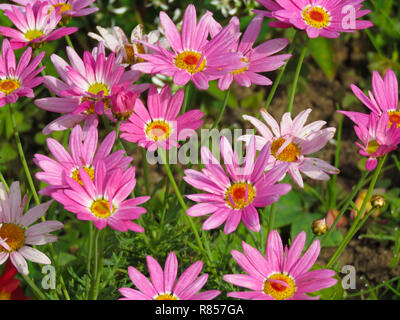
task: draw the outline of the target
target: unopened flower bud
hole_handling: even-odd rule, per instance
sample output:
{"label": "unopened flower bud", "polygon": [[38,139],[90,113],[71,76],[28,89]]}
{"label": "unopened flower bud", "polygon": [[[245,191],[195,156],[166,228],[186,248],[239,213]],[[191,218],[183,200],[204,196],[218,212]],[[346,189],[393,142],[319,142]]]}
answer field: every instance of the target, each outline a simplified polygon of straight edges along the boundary
{"label": "unopened flower bud", "polygon": [[132,113],[137,99],[139,97],[139,93],[129,90],[128,90],[122,86],[114,86],[112,91],[111,102],[111,110],[114,116],[118,120],[127,120]]}
{"label": "unopened flower bud", "polygon": [[320,236],[324,234],[328,231],[329,228],[327,223],[326,222],[325,218],[317,220],[315,220],[312,224],[312,230],[315,235]]}
{"label": "unopened flower bud", "polygon": [[372,197],[371,202],[372,206],[377,208],[381,208],[385,206],[386,202],[384,197],[381,195],[376,195]]}

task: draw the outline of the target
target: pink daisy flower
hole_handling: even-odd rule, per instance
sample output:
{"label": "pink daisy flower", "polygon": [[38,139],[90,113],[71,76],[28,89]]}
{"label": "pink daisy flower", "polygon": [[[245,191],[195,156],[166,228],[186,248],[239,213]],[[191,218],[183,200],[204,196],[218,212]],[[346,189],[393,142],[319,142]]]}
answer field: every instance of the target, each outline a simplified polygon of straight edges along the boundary
{"label": "pink daisy flower", "polygon": [[336,274],[335,271],[328,269],[321,269],[309,271],[316,261],[320,251],[320,243],[318,239],[314,241],[301,258],[301,255],[305,244],[306,236],[304,231],[295,237],[289,249],[287,247],[283,248],[281,237],[277,231],[273,229],[268,236],[265,257],[256,249],[244,242],[242,243],[244,254],[234,250],[231,251],[233,257],[240,266],[248,274],[233,274],[224,276],[224,280],[237,286],[250,289],[252,291],[236,292],[230,292],[227,296],[235,298],[257,300],[314,300],[320,297],[311,297],[306,294],[328,288],[336,284],[337,280],[333,278]]}
{"label": "pink daisy flower", "polygon": [[[272,116],[265,110],[260,110],[261,114],[267,125],[255,118],[247,115],[243,116],[244,119],[250,121],[261,135],[256,137],[256,144],[258,151],[267,143],[271,143],[271,152],[272,156],[267,160],[267,169],[272,168],[278,164],[284,163],[288,164],[287,169],[291,177],[302,189],[304,185],[300,172],[313,179],[320,180],[329,180],[329,174],[338,174],[340,171],[326,162],[317,158],[305,157],[322,149],[327,143],[334,136],[336,129],[332,127],[321,129],[326,123],[325,121],[318,121],[304,125],[312,109],[308,109],[303,111],[296,117],[292,121],[290,113],[285,113],[282,118],[280,126]],[[251,135],[244,135],[238,139],[248,143],[252,137]]]}
{"label": "pink daisy flower", "polygon": [[49,13],[48,10],[48,6],[46,2],[35,2],[33,5],[27,4],[24,11],[14,6],[9,10],[4,10],[7,17],[11,20],[18,30],[12,28],[0,26],[0,35],[11,38],[11,45],[13,49],[18,49],[29,45],[36,48],[42,43],[57,39],[76,32],[79,29],[75,27],[64,27],[56,29],[62,17],[54,10]]}
{"label": "pink daisy flower", "polygon": [[59,190],[51,194],[55,200],[64,205],[65,210],[75,213],[79,220],[93,221],[96,228],[103,229],[108,225],[112,228],[119,231],[124,232],[129,230],[137,232],[145,232],[142,227],[131,221],[139,218],[147,209],[137,206],[147,201],[150,197],[146,196],[125,200],[132,192],[136,184],[135,175],[135,168],[132,167],[124,171],[120,168],[115,168],[112,172],[108,172],[104,161],[100,160],[96,162],[94,169],[94,177],[92,178],[88,172],[82,168],[79,168],[79,174],[82,185],[73,178],[65,176],[69,188]]}
{"label": "pink daisy flower", "polygon": [[[98,116],[104,113],[109,119],[113,119],[110,105],[113,85],[121,85],[127,83],[129,85],[140,77],[141,73],[131,71],[125,72],[124,67],[120,65],[121,59],[115,59],[115,54],[113,53],[106,57],[103,44],[100,43],[92,52],[85,51],[82,60],[73,48],[67,47],[67,54],[70,60],[71,66],[63,59],[57,55],[53,54],[51,59],[57,71],[61,78],[61,80],[51,76],[46,76],[44,82],[45,86],[51,91],[55,93],[58,97],[50,97],[36,100],[35,103],[38,107],[51,112],[64,113],[63,115],[46,126],[43,130],[43,134],[48,134],[54,131],[61,131],[70,128],[83,121],[88,122],[85,127],[89,127],[93,122],[97,126]],[[131,85],[130,89],[140,92],[146,89],[149,85]]]}
{"label": "pink daisy flower", "polygon": [[51,138],[47,138],[47,144],[50,151],[54,156],[55,160],[40,154],[35,154],[34,161],[43,171],[36,173],[36,178],[50,185],[42,189],[39,193],[45,195],[51,195],[56,191],[70,187],[65,177],[70,177],[80,184],[83,185],[79,170],[83,170],[87,172],[91,179],[93,180],[95,176],[95,168],[98,161],[104,161],[107,173],[111,172],[116,169],[126,170],[133,158],[129,157],[124,157],[124,150],[119,150],[113,153],[111,151],[114,144],[116,135],[114,131],[108,134],[98,148],[98,133],[97,128],[93,126],[89,128],[87,134],[84,136],[81,128],[78,124],[72,130],[69,141],[69,145],[70,153],[68,153],[60,143]]}
{"label": "pink daisy flower", "polygon": [[119,291],[124,297],[119,300],[211,300],[220,294],[220,291],[214,290],[205,291],[198,293],[208,280],[208,274],[199,275],[202,269],[203,265],[202,261],[196,262],[183,272],[177,281],[178,263],[176,255],[172,251],[168,256],[163,270],[159,263],[152,257],[148,255],[146,258],[151,281],[135,268],[131,266],[128,270],[129,277],[133,283],[139,290],[128,288],[120,288]]}
{"label": "pink daisy flower", "polygon": [[21,97],[25,96],[31,98],[35,97],[32,89],[43,82],[43,77],[36,77],[45,67],[37,68],[44,56],[44,52],[40,53],[38,56],[31,60],[32,54],[32,48],[27,48],[19,60],[17,65],[14,52],[10,45],[10,42],[5,38],[2,43],[2,49],[0,59],[0,107],[1,107],[9,103],[14,103]]}
{"label": "pink daisy flower", "polygon": [[160,73],[174,78],[174,83],[178,85],[186,85],[191,79],[196,87],[201,90],[207,90],[209,86],[208,82],[218,78],[230,72],[246,67],[245,63],[241,62],[242,55],[238,53],[232,53],[230,50],[235,41],[240,37],[240,33],[236,32],[233,24],[230,24],[220,32],[210,41],[207,40],[210,30],[209,29],[211,23],[212,15],[209,11],[201,18],[198,24],[196,24],[197,19],[195,5],[189,5],[186,10],[183,19],[181,35],[173,22],[164,11],[160,13],[160,21],[166,37],[173,52],[166,50],[160,45],[154,46],[142,41],[137,41],[151,49],[155,53],[149,54],[137,54],[137,56],[147,61],[144,63],[138,63],[132,66],[132,70],[138,70],[142,72],[155,74]]}
{"label": "pink daisy flower", "polygon": [[33,245],[42,245],[56,241],[57,237],[49,233],[63,228],[63,223],[56,221],[46,221],[31,225],[44,215],[53,201],[49,201],[32,208],[24,214],[22,214],[29,198],[26,195],[21,201],[21,194],[19,182],[13,182],[8,193],[1,182],[0,185],[0,266],[10,258],[12,263],[19,272],[26,275],[29,273],[28,266],[26,259],[36,263],[45,264],[51,264],[50,260],[47,256],[37,249],[30,246]]}
{"label": "pink daisy flower", "polygon": [[[263,20],[263,16],[258,15],[251,21],[242,38],[235,46],[235,51],[241,54],[241,61],[247,64],[245,67],[229,73],[219,79],[219,87],[222,91],[228,89],[233,81],[235,81],[241,86],[250,87],[252,83],[258,85],[271,85],[272,81],[266,77],[258,73],[262,72],[267,72],[276,70],[286,63],[285,60],[289,59],[292,55],[286,54],[271,56],[280,51],[286,47],[289,42],[287,39],[276,39],[265,42],[253,49],[253,46],[258,37]],[[239,23],[235,23],[236,32],[240,32],[240,27]]]}
{"label": "pink daisy flower", "polygon": [[341,32],[352,32],[363,29],[369,28],[373,26],[371,22],[357,19],[369,14],[370,10],[362,10],[363,4],[363,0],[337,0],[333,1],[321,0],[261,0],[256,0],[269,11],[254,10],[258,13],[261,13],[268,17],[279,20],[269,23],[273,27],[283,28],[294,27],[301,30],[305,30],[310,38],[316,38],[320,36],[328,38],[335,38],[339,37]]}
{"label": "pink daisy flower", "polygon": [[199,110],[192,110],[178,116],[180,110],[184,99],[184,93],[182,89],[175,93],[172,97],[169,85],[164,86],[159,94],[155,85],[151,85],[148,95],[147,106],[147,110],[140,99],[136,99],[133,113],[128,120],[123,122],[120,127],[121,133],[120,137],[130,142],[136,143],[140,146],[154,152],[158,147],[169,150],[171,146],[180,147],[177,141],[184,140],[194,134],[197,129],[203,124],[202,118],[205,114]]}
{"label": "pink daisy flower", "polygon": [[[396,75],[392,70],[387,70],[384,80],[377,71],[373,71],[372,86],[372,92],[368,90],[368,97],[364,94],[360,88],[353,84],[350,86],[353,92],[370,111],[380,116],[386,112],[389,116],[389,124],[390,128],[394,123],[400,129],[400,112],[398,104],[398,81]],[[347,116],[355,122],[364,124],[366,126],[369,120],[369,115],[357,112],[345,111],[338,111]]]}
{"label": "pink daisy flower", "polygon": [[289,192],[292,187],[288,184],[276,184],[277,180],[285,174],[287,165],[277,166],[268,172],[264,173],[270,150],[270,144],[265,145],[255,161],[256,151],[254,137],[250,142],[247,148],[245,162],[242,168],[239,164],[238,155],[233,150],[227,138],[223,136],[220,143],[221,152],[228,175],[218,161],[207,147],[202,147],[201,152],[202,162],[206,167],[200,172],[192,169],[186,170],[184,180],[195,188],[205,191],[207,193],[187,195],[189,199],[199,203],[191,207],[186,213],[195,217],[212,214],[203,224],[203,230],[215,229],[225,222],[224,231],[227,235],[236,230],[241,220],[248,229],[256,232],[260,230],[259,216],[256,208],[262,208],[278,201],[279,197]]}
{"label": "pink daisy flower", "polygon": [[77,17],[89,15],[99,10],[97,7],[93,7],[87,8],[87,7],[95,2],[95,0],[42,0],[11,0],[23,7],[7,4],[0,4],[0,10],[11,10],[12,7],[17,7],[21,10],[29,4],[31,5],[38,2],[42,3],[46,2],[48,6],[53,7],[47,10],[49,13],[51,9],[58,10],[58,14],[64,17]]}

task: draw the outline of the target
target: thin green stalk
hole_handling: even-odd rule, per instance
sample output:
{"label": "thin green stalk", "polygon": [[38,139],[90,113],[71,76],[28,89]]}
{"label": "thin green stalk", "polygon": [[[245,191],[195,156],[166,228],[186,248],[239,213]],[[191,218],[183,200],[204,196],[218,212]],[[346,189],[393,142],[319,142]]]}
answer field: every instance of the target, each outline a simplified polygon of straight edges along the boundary
{"label": "thin green stalk", "polygon": [[[272,86],[265,105],[265,110],[269,110],[268,109],[272,101],[278,87],[280,83],[287,66],[287,62],[285,65],[281,67],[280,71]],[[288,53],[291,54],[293,53],[295,46],[295,45],[297,33],[296,31],[293,37],[291,45]]]}
{"label": "thin green stalk", "polygon": [[74,49],[74,46],[69,35],[66,35],[65,38],[68,45],[70,47],[73,49]]}
{"label": "thin green stalk", "polygon": [[98,247],[99,233],[99,229],[95,228],[95,230],[93,234],[93,242],[92,240],[93,247],[92,252],[93,250],[94,258],[93,267],[93,271],[91,275],[91,285],[89,295],[89,300],[94,300],[94,291],[97,278],[98,268],[98,259],[99,261],[98,252]]}
{"label": "thin green stalk", "polygon": [[273,203],[270,207],[269,217],[268,224],[268,230],[267,237],[269,234],[273,229],[274,224],[275,220],[276,207],[276,203]]}
{"label": "thin green stalk", "polygon": [[218,127],[219,122],[220,122],[225,111],[226,107],[227,106],[230,94],[230,88],[227,90],[226,90],[222,106],[216,120],[212,126],[211,129],[214,129]]}
{"label": "thin green stalk", "polygon": [[2,173],[1,172],[0,170],[0,180],[5,188],[7,192],[9,192],[9,188],[7,183]]}
{"label": "thin green stalk", "polygon": [[87,272],[88,276],[86,282],[86,295],[85,293],[86,299],[88,299],[90,286],[90,281],[91,271],[92,261],[93,233],[93,223],[91,222],[89,222],[89,238],[88,247],[87,266]]}
{"label": "thin green stalk", "polygon": [[146,158],[146,154],[147,150],[148,149],[142,148],[142,160],[144,172],[144,179],[145,185],[146,195],[150,195],[150,187],[149,172],[148,163]]}
{"label": "thin green stalk", "polygon": [[359,229],[361,224],[359,224],[363,214],[367,205],[370,200],[372,193],[382,169],[387,157],[386,154],[383,158],[379,159],[379,161],[370,184],[365,198],[363,202],[355,220],[343,240],[334,254],[330,260],[327,265],[328,268],[332,267],[340,256],[344,249],[345,249],[352,238]]}
{"label": "thin green stalk", "polygon": [[97,300],[101,280],[103,273],[103,269],[104,249],[104,243],[105,233],[105,229],[101,230],[100,231],[100,246],[98,256],[99,254],[98,265],[97,270],[98,268],[95,284],[93,298],[95,300]]}
{"label": "thin green stalk", "polygon": [[27,275],[21,274],[22,277],[32,290],[35,296],[40,300],[47,300],[47,299],[43,292],[37,287],[32,279]]}
{"label": "thin green stalk", "polygon": [[208,252],[208,256],[205,250],[202,242],[196,227],[191,217],[186,214],[188,208],[183,199],[182,195],[176,182],[173,176],[172,171],[168,163],[167,162],[165,151],[165,150],[160,148],[159,147],[158,152],[164,165],[167,175],[174,190],[178,200],[184,212],[183,213],[184,216],[191,228],[193,232],[196,239],[197,244],[202,253],[207,259],[207,260],[211,261],[211,256],[210,252]]}
{"label": "thin green stalk", "polygon": [[184,99],[183,104],[181,110],[181,114],[185,113],[187,109],[189,103],[189,99],[191,94],[192,88],[192,82],[190,82],[185,86],[184,91]]}
{"label": "thin green stalk", "polygon": [[293,108],[294,100],[296,93],[298,82],[303,64],[308,48],[308,43],[306,42],[303,47],[298,63],[296,70],[295,75],[293,82],[289,100],[288,110],[291,114]]}

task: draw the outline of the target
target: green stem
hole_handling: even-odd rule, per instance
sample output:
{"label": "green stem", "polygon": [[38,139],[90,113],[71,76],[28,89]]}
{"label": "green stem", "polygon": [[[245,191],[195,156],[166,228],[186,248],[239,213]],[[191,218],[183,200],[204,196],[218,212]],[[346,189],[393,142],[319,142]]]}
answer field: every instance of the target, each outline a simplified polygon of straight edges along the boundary
{"label": "green stem", "polygon": [[191,82],[187,84],[184,89],[184,98],[183,105],[181,109],[181,114],[185,113],[187,109],[189,102],[189,100],[191,92],[192,86],[192,82]]}
{"label": "green stem", "polygon": [[222,106],[216,120],[211,128],[212,129],[218,128],[217,127],[218,125],[221,120],[227,106],[230,94],[230,88],[227,90],[226,90]]}
{"label": "green stem", "polygon": [[367,205],[370,200],[372,193],[382,169],[387,157],[387,153],[383,158],[379,159],[378,165],[375,171],[367,192],[366,196],[363,202],[355,220],[343,240],[334,254],[330,260],[327,265],[328,268],[332,267],[340,256],[341,254],[355,234],[363,224],[359,223],[362,217]]}
{"label": "green stem", "polygon": [[[285,65],[281,67],[280,71],[272,86],[265,105],[265,110],[269,110],[268,109],[272,101],[278,87],[280,83],[287,66],[287,62]],[[297,32],[296,32],[293,37],[291,45],[288,53],[291,54],[293,53],[295,46]]]}
{"label": "green stem", "polygon": [[100,246],[98,256],[99,254],[98,265],[97,270],[98,270],[94,289],[93,300],[97,300],[101,280],[103,273],[103,269],[104,249],[104,243],[105,233],[105,229],[101,230],[100,231]]}
{"label": "green stem", "polygon": [[35,296],[40,300],[47,300],[47,299],[43,292],[36,286],[34,282],[29,276],[22,274],[21,275],[22,277],[32,290]]}
{"label": "green stem", "polygon": [[74,49],[74,46],[69,35],[66,35],[65,38],[68,45],[70,47],[73,49]]}
{"label": "green stem", "polygon": [[93,223],[91,222],[89,222],[89,237],[88,248],[87,267],[87,275],[88,275],[86,279],[86,293],[85,295],[87,300],[89,296],[90,283],[91,269],[92,263],[93,235]]}
{"label": "green stem", "polygon": [[298,82],[300,75],[305,56],[306,56],[307,51],[308,47],[307,42],[306,42],[303,47],[298,63],[296,70],[295,75],[293,82],[289,100],[288,111],[289,112],[291,113],[293,108],[294,100],[296,93]]}
{"label": "green stem", "polygon": [[7,192],[9,192],[9,188],[7,183],[2,173],[1,172],[0,170],[0,180],[5,188]]}
{"label": "green stem", "polygon": [[170,167],[168,163],[167,162],[165,151],[165,150],[160,148],[159,147],[158,152],[164,165],[167,175],[174,190],[180,204],[183,210],[183,214],[185,218],[190,226],[195,236],[197,244],[202,253],[207,259],[207,260],[211,261],[211,256],[209,252],[208,251],[208,256],[205,250],[202,242],[196,227],[191,217],[186,214],[188,208],[183,199],[182,195],[176,182],[174,178]]}
{"label": "green stem", "polygon": [[269,217],[268,224],[268,230],[267,237],[269,234],[273,229],[275,218],[276,207],[276,203],[273,203],[270,207]]}
{"label": "green stem", "polygon": [[150,195],[150,188],[149,171],[148,164],[146,156],[147,149],[143,148],[142,149],[142,158],[144,173],[144,177],[145,185],[146,195]]}
{"label": "green stem", "polygon": [[93,242],[92,240],[93,247],[92,251],[94,255],[93,270],[92,274],[91,275],[91,285],[89,295],[89,300],[94,300],[94,295],[95,291],[94,291],[96,283],[98,270],[98,245],[99,233],[99,229],[95,228],[95,230],[93,234]]}

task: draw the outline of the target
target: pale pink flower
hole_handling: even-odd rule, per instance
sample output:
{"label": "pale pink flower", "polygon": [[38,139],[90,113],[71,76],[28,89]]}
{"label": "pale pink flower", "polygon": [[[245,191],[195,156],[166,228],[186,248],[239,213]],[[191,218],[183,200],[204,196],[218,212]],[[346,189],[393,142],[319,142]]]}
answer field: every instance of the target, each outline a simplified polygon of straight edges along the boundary
{"label": "pale pink flower", "polygon": [[21,194],[19,182],[13,182],[8,193],[1,182],[0,185],[0,266],[10,258],[12,263],[19,272],[26,275],[29,273],[28,266],[26,259],[36,263],[45,264],[51,264],[50,259],[40,251],[30,246],[42,245],[56,241],[57,237],[49,233],[63,228],[63,223],[56,221],[46,221],[31,225],[44,215],[53,201],[49,201],[32,208],[24,214],[22,214],[29,198],[26,195],[21,201]]}
{"label": "pale pink flower", "polygon": [[48,195],[52,195],[56,190],[70,188],[65,177],[70,177],[82,185],[83,183],[80,176],[79,171],[81,169],[85,170],[93,180],[96,173],[94,169],[99,161],[104,161],[107,173],[111,173],[114,169],[119,168],[126,171],[133,158],[124,156],[125,151],[121,150],[111,153],[116,137],[115,130],[107,135],[98,148],[98,132],[97,128],[93,126],[89,128],[85,137],[79,124],[72,129],[69,141],[69,152],[58,142],[52,138],[47,138],[47,145],[55,160],[40,154],[35,154],[34,161],[43,171],[36,173],[36,178],[48,184],[48,186],[40,190],[39,194]]}
{"label": "pale pink flower", "polygon": [[74,27],[62,27],[57,29],[57,26],[62,17],[54,10],[49,13],[48,10],[48,6],[46,2],[36,2],[32,5],[28,3],[23,11],[14,6],[9,10],[4,10],[7,17],[11,20],[18,30],[12,28],[0,26],[0,35],[11,38],[10,42],[13,49],[18,49],[29,45],[35,48],[39,46],[41,43],[46,42],[60,38],[78,31],[78,28]]}
{"label": "pale pink flower", "polygon": [[32,48],[27,48],[19,60],[17,65],[14,52],[10,45],[10,42],[5,38],[2,43],[2,49],[0,59],[0,107],[1,107],[9,103],[15,103],[21,97],[25,96],[31,98],[35,97],[32,88],[33,88],[39,85],[44,81],[43,77],[36,77],[44,68],[44,67],[37,68],[44,56],[44,52],[40,53],[38,56],[31,60],[32,56]]}
{"label": "pale pink flower", "polygon": [[[272,156],[268,158],[267,169],[272,168],[278,164],[284,163],[288,164],[288,171],[293,180],[301,187],[305,187],[303,181],[300,171],[312,179],[321,180],[329,180],[329,174],[339,174],[339,170],[321,159],[306,156],[321,150],[334,135],[337,130],[332,127],[321,129],[326,123],[325,121],[315,121],[305,126],[305,123],[312,109],[308,109],[303,111],[292,120],[290,113],[285,113],[282,118],[280,126],[276,121],[266,110],[260,110],[261,114],[267,125],[256,118],[247,115],[243,116],[244,119],[250,121],[261,135],[256,137],[256,144],[258,151],[267,143],[271,143],[271,152]],[[249,142],[252,137],[251,135],[244,135],[238,140]]]}
{"label": "pale pink flower", "polygon": [[241,62],[242,54],[231,52],[230,50],[233,44],[240,37],[240,33],[236,32],[233,24],[231,23],[214,37],[209,42],[208,37],[212,20],[212,16],[211,12],[207,12],[197,23],[197,17],[194,5],[189,5],[186,10],[184,15],[181,34],[173,22],[164,11],[160,13],[160,21],[166,37],[173,52],[166,50],[160,45],[154,46],[142,41],[137,41],[150,49],[155,53],[149,54],[138,54],[137,56],[147,61],[144,63],[138,63],[132,66],[132,70],[138,70],[145,73],[155,74],[160,73],[173,78],[176,85],[186,85],[191,79],[196,87],[201,90],[207,90],[209,86],[209,81],[219,78],[228,73],[246,67],[245,63]]}
{"label": "pale pink flower", "polygon": [[184,99],[184,93],[182,89],[171,96],[170,86],[166,85],[159,94],[155,85],[151,85],[148,94],[147,109],[140,99],[136,99],[134,111],[128,120],[123,122],[120,127],[121,133],[120,137],[130,142],[133,142],[144,148],[154,151],[159,147],[168,150],[173,146],[179,147],[178,141],[186,139],[195,133],[195,132],[203,123],[203,119],[204,113],[199,110],[191,110],[183,114],[178,116],[180,110]]}
{"label": "pale pink flower", "polygon": [[262,208],[278,201],[281,196],[289,192],[292,187],[288,184],[275,184],[286,173],[287,169],[285,164],[277,166],[268,172],[264,173],[270,150],[270,144],[264,146],[256,160],[255,138],[251,140],[247,149],[244,165],[240,167],[238,156],[233,150],[227,138],[223,136],[220,142],[221,153],[228,175],[218,161],[207,147],[202,147],[201,152],[202,162],[205,167],[201,172],[191,169],[185,170],[184,180],[192,186],[207,193],[195,194],[185,196],[199,203],[191,207],[186,213],[190,216],[198,217],[208,214],[212,214],[203,224],[203,230],[215,229],[225,222],[224,231],[227,235],[236,230],[241,220],[249,230],[257,232],[261,229],[257,208]]}
{"label": "pale pink flower", "polygon": [[220,294],[220,291],[214,290],[205,291],[198,293],[208,280],[208,274],[203,274],[199,276],[203,266],[202,260],[193,264],[183,272],[176,282],[178,271],[178,260],[173,251],[168,256],[163,270],[159,263],[151,256],[146,256],[147,264],[150,275],[150,280],[139,271],[132,266],[128,268],[128,273],[131,280],[138,290],[130,288],[120,288],[119,291],[124,297],[119,300],[211,300]]}
{"label": "pale pink flower", "polygon": [[318,239],[314,241],[305,253],[301,256],[305,244],[306,234],[304,231],[297,235],[291,244],[290,248],[283,248],[281,237],[277,231],[273,229],[268,236],[265,257],[256,249],[245,242],[242,243],[244,254],[236,250],[232,250],[232,256],[247,274],[233,274],[224,276],[224,280],[237,286],[246,288],[252,291],[234,292],[227,293],[229,297],[254,300],[314,300],[320,297],[311,297],[306,294],[334,286],[338,280],[332,277],[336,275],[335,271],[328,269],[320,269],[309,271],[316,261],[320,251],[320,243]]}
{"label": "pale pink flower", "polygon": [[335,38],[339,37],[341,32],[352,32],[372,27],[373,25],[370,21],[357,20],[370,12],[370,10],[362,10],[364,0],[337,0],[333,1],[321,0],[256,0],[269,11],[254,10],[258,13],[261,13],[270,18],[274,18],[278,20],[270,23],[271,27],[285,28],[294,27],[301,30],[305,30],[310,38],[315,38],[319,36],[330,38]]}

